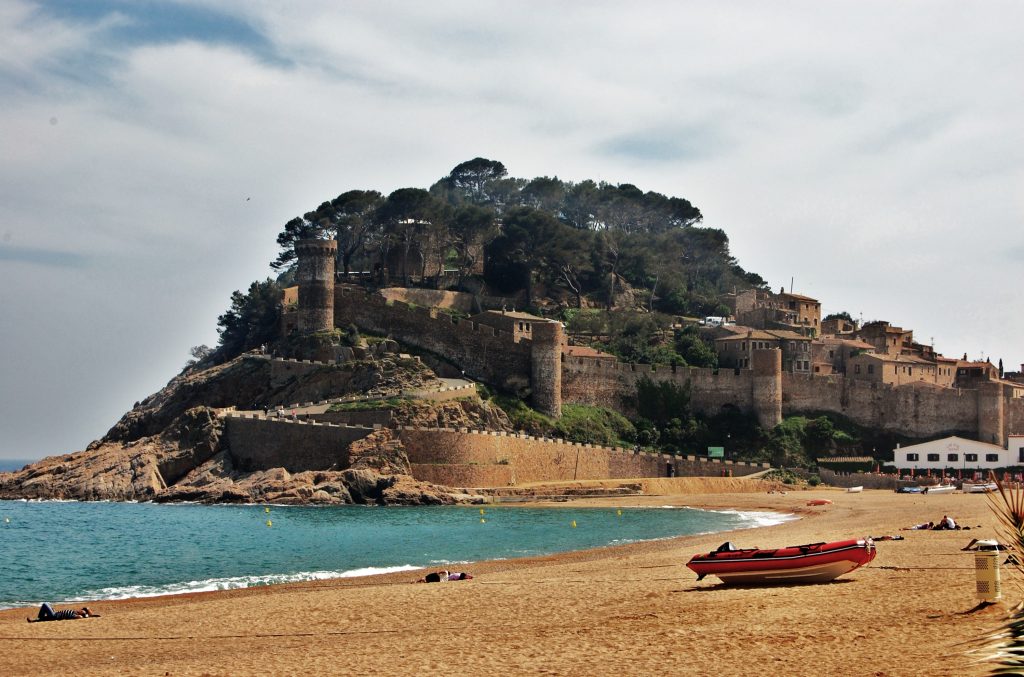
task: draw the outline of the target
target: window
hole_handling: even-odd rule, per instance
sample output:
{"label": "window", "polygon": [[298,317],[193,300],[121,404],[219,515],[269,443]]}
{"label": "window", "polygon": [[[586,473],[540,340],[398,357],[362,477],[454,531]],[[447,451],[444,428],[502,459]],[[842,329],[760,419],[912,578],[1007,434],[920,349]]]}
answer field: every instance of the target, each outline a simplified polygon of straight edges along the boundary
{"label": "window", "polygon": [[951,462],[955,462],[959,460],[959,454],[955,453],[949,453],[947,456],[947,461]]}
{"label": "window", "polygon": [[907,460],[908,462],[913,461],[915,462],[919,460],[919,455],[916,453],[908,453],[907,456]]}
{"label": "window", "polygon": [[908,375],[912,375],[912,367],[908,367],[907,370]]}
{"label": "window", "polygon": [[973,453],[968,453],[964,455],[967,462],[977,462],[978,458],[978,455]]}
{"label": "window", "polygon": [[874,372],[874,366],[873,364],[869,364],[868,366],[867,364],[867,373],[869,374],[873,374]]}
{"label": "window", "polygon": [[929,453],[931,454],[927,454],[927,460],[930,462],[935,462],[939,461],[940,457],[941,456],[937,453]]}
{"label": "window", "polygon": [[1020,463],[1024,463],[1024,447],[1020,447],[1018,451],[1018,462]]}
{"label": "window", "polygon": [[829,353],[829,359],[833,359],[834,357],[834,350],[830,350]]}
{"label": "window", "polygon": [[998,462],[999,460],[999,455],[996,453],[988,453],[990,454],[986,454],[986,462]]}

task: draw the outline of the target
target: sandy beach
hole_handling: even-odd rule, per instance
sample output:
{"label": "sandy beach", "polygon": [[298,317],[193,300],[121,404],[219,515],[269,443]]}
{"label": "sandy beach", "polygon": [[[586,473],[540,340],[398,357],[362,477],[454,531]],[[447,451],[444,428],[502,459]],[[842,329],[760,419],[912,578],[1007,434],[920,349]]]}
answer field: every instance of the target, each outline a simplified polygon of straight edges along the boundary
{"label": "sandy beach", "polygon": [[[67,622],[26,624],[35,609],[0,611],[0,674],[254,675],[259,674],[422,675],[520,674],[743,675],[769,671],[784,675],[981,675],[989,670],[965,655],[963,643],[996,628],[1011,606],[1023,598],[1015,571],[1003,566],[1004,602],[976,612],[974,554],[961,551],[971,538],[996,537],[996,520],[984,495],[899,495],[875,490],[854,494],[822,489],[781,494],[741,493],[591,499],[588,505],[676,505],[797,513],[801,519],[767,528],[660,541],[531,559],[474,563],[474,581],[417,585],[418,572],[231,591],[90,604],[103,617]],[[878,556],[870,565],[825,585],[729,588],[710,577],[701,582],[683,565],[694,553],[711,550],[727,539],[742,547],[772,547],[888,534],[905,536],[905,540],[878,542]],[[948,514],[972,530],[945,532],[900,531],[904,527]],[[812,509],[805,504],[811,498],[831,498],[834,505]]]}

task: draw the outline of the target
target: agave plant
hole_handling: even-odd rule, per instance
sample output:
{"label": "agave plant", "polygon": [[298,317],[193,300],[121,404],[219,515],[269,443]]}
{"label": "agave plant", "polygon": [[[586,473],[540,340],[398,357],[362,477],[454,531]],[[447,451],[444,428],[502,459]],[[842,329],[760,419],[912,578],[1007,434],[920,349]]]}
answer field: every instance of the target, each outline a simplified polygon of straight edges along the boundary
{"label": "agave plant", "polygon": [[[995,664],[993,675],[1024,675],[1024,604],[1019,604],[1014,608],[1006,621],[993,633],[981,639],[982,648],[970,653],[980,654]],[[990,472],[990,478],[997,485],[997,491],[987,494],[991,507],[999,522],[997,529],[1002,541],[1011,546],[1016,553],[1024,553],[1024,488],[1006,486],[995,474]],[[1024,565],[1017,556],[1012,556],[1006,561],[1020,571],[1024,571]]]}

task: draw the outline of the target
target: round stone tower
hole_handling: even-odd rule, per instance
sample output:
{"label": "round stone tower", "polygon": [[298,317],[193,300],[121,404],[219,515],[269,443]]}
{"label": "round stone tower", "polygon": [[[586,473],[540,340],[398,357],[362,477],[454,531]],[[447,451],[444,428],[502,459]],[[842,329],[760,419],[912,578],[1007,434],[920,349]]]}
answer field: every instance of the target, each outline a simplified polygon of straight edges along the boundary
{"label": "round stone tower", "polygon": [[997,381],[981,382],[977,395],[978,401],[978,440],[1004,447],[1006,446],[1005,404],[1004,385]]}
{"label": "round stone tower", "polygon": [[561,361],[563,341],[563,331],[561,323],[556,321],[537,322],[532,323],[531,358],[531,386],[533,407],[550,416],[557,418],[561,416]]}
{"label": "round stone tower", "polygon": [[298,328],[301,333],[309,333],[334,329],[334,295],[335,261],[338,243],[334,240],[307,239],[296,241],[294,247],[298,262],[297,276],[298,288]]}
{"label": "round stone tower", "polygon": [[759,425],[767,431],[782,422],[782,355],[780,350],[775,349],[753,351],[751,365],[753,374],[752,383],[752,392],[753,408],[758,420]]}

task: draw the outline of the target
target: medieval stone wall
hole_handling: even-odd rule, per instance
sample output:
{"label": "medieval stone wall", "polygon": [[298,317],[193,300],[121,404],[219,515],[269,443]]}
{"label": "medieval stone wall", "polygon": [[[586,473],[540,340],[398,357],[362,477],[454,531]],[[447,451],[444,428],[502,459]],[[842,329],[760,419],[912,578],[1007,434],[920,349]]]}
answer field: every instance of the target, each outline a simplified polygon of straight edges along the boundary
{"label": "medieval stone wall", "polygon": [[978,391],[940,388],[932,386],[912,386],[896,387],[886,384],[865,382],[837,375],[819,376],[783,374],[783,409],[785,414],[793,415],[805,412],[833,412],[847,417],[859,424],[919,438],[932,437],[955,433],[976,434],[978,427]]}
{"label": "medieval stone wall", "polygon": [[465,429],[402,427],[398,433],[418,479],[456,486],[501,486],[526,482],[604,479],[625,479],[667,476],[670,462],[676,475],[700,476],[747,475],[766,469],[766,465],[699,460],[695,457],[678,458],[662,454],[644,452],[638,453],[628,449],[573,443],[556,439],[538,438],[518,433],[479,432]]}
{"label": "medieval stone wall", "polygon": [[755,411],[752,393],[752,373],[748,370],[721,369],[717,370],[692,367],[676,367],[661,365],[633,365],[614,361],[575,356],[564,356],[562,362],[562,402],[601,406],[633,414],[637,382],[644,377],[655,382],[671,382],[681,387],[690,382],[692,389],[692,405],[695,411],[706,414],[718,414],[724,406],[734,406],[745,412]]}
{"label": "medieval stone wall", "polygon": [[351,322],[370,331],[391,336],[397,340],[429,351],[458,364],[469,377],[516,392],[523,391],[529,387],[531,372],[531,343],[524,340],[516,342],[510,334],[464,320],[458,321],[446,314],[433,309],[414,307],[401,302],[388,303],[378,295],[347,287],[335,287],[335,321],[338,326],[344,326]]}
{"label": "medieval stone wall", "polygon": [[282,467],[291,472],[301,472],[311,470],[344,469],[349,465],[348,447],[350,443],[373,433],[373,427],[358,427],[270,418],[259,416],[230,415],[225,420],[225,432],[229,453],[236,468],[242,471]]}

